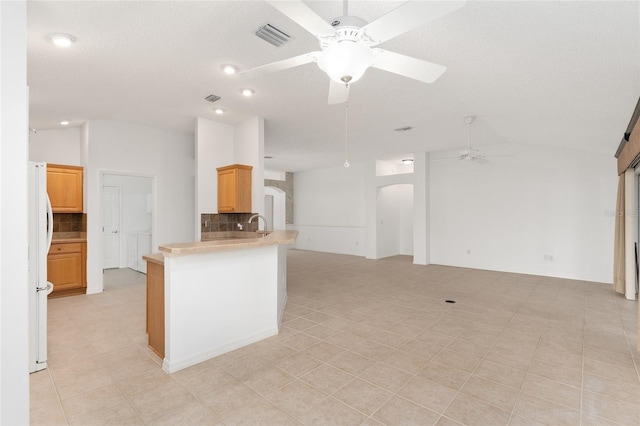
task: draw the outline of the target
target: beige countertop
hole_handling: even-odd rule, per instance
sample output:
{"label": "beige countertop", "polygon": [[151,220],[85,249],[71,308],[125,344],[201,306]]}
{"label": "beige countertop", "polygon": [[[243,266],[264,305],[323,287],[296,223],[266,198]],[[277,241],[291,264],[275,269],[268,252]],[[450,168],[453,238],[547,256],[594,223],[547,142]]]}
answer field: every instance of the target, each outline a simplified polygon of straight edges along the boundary
{"label": "beige countertop", "polygon": [[52,244],[61,243],[71,243],[86,242],[86,232],[54,232],[52,239]]}
{"label": "beige countertop", "polygon": [[142,258],[147,261],[161,265],[164,265],[164,255],[160,253],[152,253],[154,254],[143,255]]}
{"label": "beige countertop", "polygon": [[[285,245],[294,243],[297,237],[298,231],[281,231],[277,230],[269,232],[264,238],[257,233],[241,232],[213,233],[205,233],[208,234],[230,234],[228,235],[207,235],[203,234],[203,238],[214,238],[203,241],[188,243],[181,243],[162,245],[158,247],[162,255],[171,257],[220,251],[240,250],[248,248],[280,244]],[[231,235],[236,233],[245,235]]]}

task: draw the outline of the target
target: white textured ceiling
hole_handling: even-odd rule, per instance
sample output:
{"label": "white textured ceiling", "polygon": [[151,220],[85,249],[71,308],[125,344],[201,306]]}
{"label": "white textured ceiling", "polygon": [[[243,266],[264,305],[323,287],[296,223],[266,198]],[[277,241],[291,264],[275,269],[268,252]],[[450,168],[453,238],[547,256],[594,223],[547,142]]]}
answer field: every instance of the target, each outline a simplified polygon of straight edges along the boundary
{"label": "white textured ceiling", "polygon": [[[39,130],[59,128],[58,121],[69,118],[76,127],[91,119],[116,119],[193,133],[196,116],[234,124],[256,115],[265,117],[265,154],[276,158],[264,162],[269,170],[292,171],[340,165],[344,162],[344,106],[327,104],[328,78],[314,63],[254,79],[222,74],[220,64],[231,63],[245,69],[319,49],[315,38],[263,1],[156,2],[152,1],[69,2],[28,1],[28,81],[30,88],[30,126]],[[521,143],[577,147],[613,155],[640,95],[640,3],[611,1],[529,2],[468,1],[464,8],[385,43],[380,47],[447,66],[448,70],[439,80],[429,85],[371,68],[351,87],[349,109],[349,141],[350,161],[373,158],[396,161],[418,151],[438,151],[465,146],[467,137],[463,116],[479,116],[472,128],[472,144]],[[349,12],[370,22],[402,2],[350,1]],[[293,40],[279,49],[254,36],[254,31],[268,22],[293,36]],[[342,14],[342,1],[307,1],[308,5],[327,21]],[[72,33],[78,40],[70,49],[55,48],[45,37],[54,32]],[[242,87],[254,88],[257,94],[248,100],[238,93]],[[213,92],[223,98],[213,105],[202,99]],[[228,110],[222,117],[213,113],[214,105]],[[412,125],[413,131],[398,133],[392,129]]]}

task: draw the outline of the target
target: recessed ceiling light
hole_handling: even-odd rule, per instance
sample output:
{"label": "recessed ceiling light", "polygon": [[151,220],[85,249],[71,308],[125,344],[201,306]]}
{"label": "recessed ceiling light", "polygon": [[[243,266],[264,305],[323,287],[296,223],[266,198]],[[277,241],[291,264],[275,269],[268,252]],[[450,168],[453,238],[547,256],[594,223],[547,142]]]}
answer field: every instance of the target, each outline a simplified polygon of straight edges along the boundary
{"label": "recessed ceiling light", "polygon": [[241,90],[242,95],[246,97],[250,97],[255,93],[253,89],[246,88]]}
{"label": "recessed ceiling light", "polygon": [[411,164],[415,161],[412,159],[403,159],[402,162],[404,164]]}
{"label": "recessed ceiling light", "polygon": [[235,74],[239,71],[238,67],[232,64],[225,64],[221,66],[221,68],[225,74],[231,75]]}
{"label": "recessed ceiling light", "polygon": [[221,108],[218,108],[214,110],[216,114],[221,115],[225,112],[225,110]]}
{"label": "recessed ceiling light", "polygon": [[77,40],[76,39],[73,35],[61,33],[57,33],[49,35],[49,38],[56,46],[61,47],[68,47],[73,43]]}
{"label": "recessed ceiling light", "polygon": [[71,123],[67,120],[62,120],[61,122],[60,120],[60,125],[65,126],[69,125]]}

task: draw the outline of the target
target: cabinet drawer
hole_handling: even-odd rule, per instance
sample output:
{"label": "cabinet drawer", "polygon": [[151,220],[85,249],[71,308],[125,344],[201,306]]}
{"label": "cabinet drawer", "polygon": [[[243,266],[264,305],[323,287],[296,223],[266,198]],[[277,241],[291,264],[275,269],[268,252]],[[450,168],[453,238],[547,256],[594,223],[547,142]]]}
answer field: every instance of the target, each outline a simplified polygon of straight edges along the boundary
{"label": "cabinet drawer", "polygon": [[82,253],[82,243],[56,243],[52,244],[50,249],[49,254],[74,253]]}

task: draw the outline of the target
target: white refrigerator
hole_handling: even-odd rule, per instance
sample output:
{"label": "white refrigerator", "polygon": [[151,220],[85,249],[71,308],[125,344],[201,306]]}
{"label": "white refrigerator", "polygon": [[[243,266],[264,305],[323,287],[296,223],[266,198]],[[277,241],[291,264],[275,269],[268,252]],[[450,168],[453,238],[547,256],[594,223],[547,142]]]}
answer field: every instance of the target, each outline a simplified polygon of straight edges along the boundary
{"label": "white refrigerator", "polygon": [[29,174],[28,218],[29,230],[29,302],[30,306],[29,325],[30,358],[29,363],[31,373],[47,368],[47,297],[53,290],[53,285],[47,281],[47,256],[51,243],[53,231],[53,216],[50,201],[47,194],[46,169],[46,163],[40,162],[29,162],[28,170]]}

